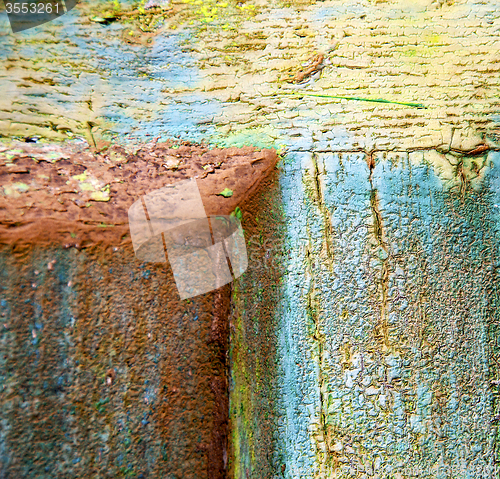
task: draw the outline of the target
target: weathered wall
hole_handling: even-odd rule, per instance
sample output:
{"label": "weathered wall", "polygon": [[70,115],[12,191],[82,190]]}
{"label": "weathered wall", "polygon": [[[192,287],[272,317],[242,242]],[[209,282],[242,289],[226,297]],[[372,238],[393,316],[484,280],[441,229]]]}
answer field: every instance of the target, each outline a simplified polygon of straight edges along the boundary
{"label": "weathered wall", "polygon": [[[498,117],[499,69],[498,2],[287,2],[209,2],[174,3],[156,37],[147,33],[156,17],[100,25],[87,21],[96,12],[87,4],[51,25],[17,37],[3,36],[4,71],[1,78],[4,91],[16,92],[3,98],[0,119],[3,135],[38,135],[60,139],[84,136],[92,143],[111,138],[140,143],[151,137],[180,137],[225,145],[288,146],[279,175],[259,203],[242,208],[251,260],[248,273],[234,284],[231,328],[231,470],[236,478],[417,477],[442,478],[497,477],[498,368],[497,267],[498,229]],[[322,64],[299,84],[293,80],[323,53]],[[363,101],[367,99],[423,104],[426,108]],[[350,97],[356,100],[290,95],[294,92]]]}
{"label": "weathered wall", "polygon": [[233,286],[233,308],[230,318],[230,412],[231,460],[230,477],[266,477],[279,469],[286,459],[279,444],[281,432],[278,427],[282,419],[280,388],[281,380],[280,359],[282,354],[286,354],[279,342],[281,322],[278,314],[284,280],[286,254],[283,250],[283,242],[286,232],[283,208],[280,202],[278,175],[276,171],[263,186],[264,192],[252,202],[244,205],[243,224],[245,228],[249,265],[247,272]]}
{"label": "weathered wall", "polygon": [[[6,14],[2,14],[2,69],[0,75],[3,95],[0,112],[1,132],[10,135],[40,134],[45,137],[64,139],[87,135],[90,127],[95,139],[114,136],[138,142],[154,137],[208,140],[222,144],[250,144],[264,146],[297,143],[297,138],[304,135],[303,148],[310,149],[312,139],[320,149],[433,147],[451,142],[466,149],[484,134],[496,142],[498,123],[498,68],[500,40],[497,32],[498,2],[413,2],[396,1],[372,3],[360,2],[248,2],[243,6],[233,2],[205,1],[202,6],[176,1],[162,17],[149,15],[136,22],[127,19],[104,25],[89,21],[108,2],[83,3],[67,15],[47,25],[16,35],[9,35]],[[421,110],[393,105],[311,97],[300,100],[283,94],[298,90],[345,96],[422,103],[428,108]],[[301,85],[290,82],[317,53],[324,53],[323,70]],[[153,37],[155,22],[164,27]],[[463,131],[452,139],[452,128]]]}
{"label": "weathered wall", "polygon": [[[232,331],[233,370],[232,417],[237,424],[236,457],[241,457],[237,477],[497,477],[498,365],[498,218],[499,156],[497,152],[473,160],[480,164],[482,181],[450,181],[442,168],[437,175],[432,165],[445,158],[432,150],[409,153],[299,153],[284,163],[281,180],[281,196],[287,219],[287,234],[284,243],[276,229],[276,218],[261,225],[282,248],[281,281],[275,281],[276,267],[259,268],[274,244],[250,246],[256,253],[255,267],[237,285],[236,332]],[[269,447],[267,428],[274,430],[273,447]],[[275,304],[275,312],[269,320],[269,304]],[[270,349],[262,350],[264,340]]]}

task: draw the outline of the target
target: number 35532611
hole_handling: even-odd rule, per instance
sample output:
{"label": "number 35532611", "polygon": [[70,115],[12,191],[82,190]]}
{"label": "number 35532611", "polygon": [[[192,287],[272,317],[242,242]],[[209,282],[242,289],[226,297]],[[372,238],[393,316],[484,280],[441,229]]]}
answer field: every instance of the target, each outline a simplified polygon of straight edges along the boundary
{"label": "number 35532611", "polygon": [[55,14],[64,13],[62,6],[55,2],[54,4],[50,3],[9,3],[11,2],[5,4],[6,9],[6,13],[23,14],[31,13],[32,14]]}

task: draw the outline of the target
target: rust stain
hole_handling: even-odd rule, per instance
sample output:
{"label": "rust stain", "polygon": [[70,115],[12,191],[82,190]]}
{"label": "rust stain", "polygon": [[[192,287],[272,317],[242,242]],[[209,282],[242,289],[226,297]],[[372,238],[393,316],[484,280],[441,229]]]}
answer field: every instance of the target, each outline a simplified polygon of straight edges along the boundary
{"label": "rust stain", "polygon": [[319,71],[324,67],[323,63],[324,59],[324,55],[320,53],[315,56],[310,60],[311,64],[305,69],[301,71],[295,75],[294,80],[296,83],[300,83],[304,81],[310,77],[310,76]]}
{"label": "rust stain", "polygon": [[489,145],[485,144],[482,144],[470,150],[465,150],[454,148],[450,148],[450,152],[451,151],[461,154],[465,156],[475,156],[488,152],[490,149]]}
{"label": "rust stain", "polygon": [[[207,215],[228,214],[255,192],[261,182],[274,168],[278,159],[275,150],[257,150],[251,147],[208,150],[206,146],[194,145],[186,142],[176,149],[172,143],[146,145],[132,153],[116,144],[99,153],[88,148],[54,147],[42,147],[19,143],[9,150],[0,152],[0,200],[0,244],[15,244],[18,249],[33,243],[42,244],[56,243],[79,249],[101,243],[117,246],[129,241],[128,210],[131,204],[145,194],[182,179],[196,178]],[[226,187],[234,191],[233,196],[224,199],[217,194]]]}
{"label": "rust stain", "polygon": [[388,299],[389,277],[388,250],[384,237],[382,213],[380,208],[380,204],[377,190],[373,185],[373,173],[375,166],[375,161],[373,151],[367,155],[367,160],[370,171],[369,176],[369,181],[371,189],[370,194],[370,202],[373,218],[373,233],[378,245],[379,258],[381,262],[380,276],[378,282],[380,310],[380,317],[378,322],[374,329],[374,333],[375,337],[381,339],[385,346],[389,348],[389,335],[387,317],[387,307]]}

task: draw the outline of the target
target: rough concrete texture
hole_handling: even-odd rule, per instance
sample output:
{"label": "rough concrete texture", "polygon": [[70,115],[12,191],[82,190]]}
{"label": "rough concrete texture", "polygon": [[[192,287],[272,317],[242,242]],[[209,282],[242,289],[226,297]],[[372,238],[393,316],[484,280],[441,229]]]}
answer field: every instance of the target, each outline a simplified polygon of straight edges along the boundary
{"label": "rough concrete texture", "polygon": [[[238,282],[231,340],[233,388],[231,406],[235,451],[236,477],[363,477],[498,478],[498,292],[498,224],[499,152],[474,158],[448,158],[435,151],[372,153],[296,153],[285,160],[281,174],[281,204],[272,192],[274,211],[284,213],[264,222],[252,234],[253,268]],[[463,177],[450,175],[451,164],[477,164],[472,170],[462,169]],[[261,231],[274,232],[273,240],[264,236]],[[286,227],[285,239],[278,229]],[[270,255],[279,261],[268,263]]]}
{"label": "rough concrete texture", "polygon": [[[2,96],[2,131],[12,135],[40,134],[51,139],[79,135],[107,137],[120,133],[132,141],[159,135],[195,140],[203,138],[226,144],[287,144],[304,133],[303,148],[309,149],[312,141],[322,150],[382,147],[431,147],[450,144],[453,128],[463,130],[452,141],[466,150],[487,132],[491,141],[496,141],[497,116],[499,41],[496,20],[497,2],[409,3],[405,2],[354,3],[332,2],[255,2],[238,7],[235,2],[205,2],[202,7],[185,2],[173,3],[176,11],[167,11],[158,35],[151,37],[156,17],[148,16],[140,23],[113,22],[107,26],[89,21],[98,10],[87,3],[48,25],[17,35],[5,35],[2,39],[2,91],[10,93]],[[308,97],[301,99],[288,96],[293,91],[308,91],[323,94],[422,103],[427,109],[416,109],[386,104]],[[319,68],[298,85],[294,80],[320,52],[324,57]],[[131,43],[141,26],[150,43]],[[3,16],[3,30],[10,28]]]}
{"label": "rough concrete texture", "polygon": [[223,327],[216,336],[212,331],[223,290],[183,302],[179,300],[171,271],[164,266],[137,262],[131,247],[83,249],[43,248],[34,245],[21,255],[6,247],[1,249],[1,365],[2,389],[1,476],[15,478],[110,477],[177,478],[224,477],[227,422],[226,332]]}
{"label": "rough concrete texture", "polygon": [[[495,200],[497,153],[489,156],[489,175],[494,184],[477,192],[469,188],[461,195],[445,187],[425,156],[432,158],[432,152],[404,153],[383,153],[371,159],[360,153],[303,154],[304,170],[288,170],[287,178],[295,179],[294,186],[302,191],[302,201],[289,213],[300,225],[288,241],[292,260],[289,269],[289,286],[282,307],[288,312],[283,321],[295,327],[282,332],[283,345],[292,349],[283,359],[283,392],[287,413],[281,436],[294,477],[496,477],[495,460],[496,427],[493,421],[499,408],[494,399],[498,370],[492,357],[498,353],[495,262],[497,244]],[[302,383],[299,390],[287,390],[286,381]],[[300,434],[287,435],[287,424],[293,423]],[[299,404],[307,404],[300,412]]]}
{"label": "rough concrete texture", "polygon": [[4,136],[40,135],[52,139],[84,137],[94,146],[110,139],[139,144],[149,139],[175,137],[225,146],[288,147],[278,177],[264,196],[242,209],[251,260],[248,273],[234,283],[231,323],[231,434],[230,471],[235,478],[498,478],[499,356],[497,303],[499,173],[499,66],[498,1],[377,2],[215,2],[174,2],[162,21],[158,15],[122,17],[106,25],[90,22],[90,16],[105,13],[86,3],[50,25],[18,36],[6,35],[1,39],[3,63],[1,125]]}

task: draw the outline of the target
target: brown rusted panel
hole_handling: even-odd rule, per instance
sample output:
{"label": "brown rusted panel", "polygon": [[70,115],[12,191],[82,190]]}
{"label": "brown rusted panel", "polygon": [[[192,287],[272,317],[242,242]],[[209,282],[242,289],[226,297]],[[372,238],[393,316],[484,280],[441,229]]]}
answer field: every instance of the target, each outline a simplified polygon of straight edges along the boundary
{"label": "brown rusted panel", "polygon": [[[1,167],[4,194],[0,199],[3,216],[0,223],[0,373],[2,380],[0,395],[2,426],[0,437],[0,477],[62,477],[225,478],[228,462],[228,320],[231,285],[181,302],[169,264],[143,263],[136,258],[127,231],[127,208],[143,194],[178,180],[199,175],[199,186],[207,214],[227,214],[257,190],[260,180],[273,169],[277,158],[273,151],[256,152],[252,148],[209,151],[205,147],[186,146],[171,150],[155,145],[126,156],[118,147],[102,153],[63,151],[63,159],[51,162],[37,155],[44,151],[27,150]],[[81,183],[87,181],[92,185],[110,184],[108,201],[96,201]],[[175,155],[177,168],[162,175],[160,171],[169,154]],[[217,195],[226,187],[234,191],[228,199]],[[14,189],[20,181],[19,174],[27,188]],[[51,178],[45,186],[37,184],[47,177]]]}
{"label": "brown rusted panel", "polygon": [[[64,245],[80,247],[101,243],[117,245],[129,232],[127,212],[132,203],[147,193],[184,179],[196,178],[207,215],[223,215],[231,212],[248,197],[255,193],[261,180],[272,171],[277,161],[275,150],[256,150],[250,147],[210,150],[206,147],[186,143],[174,148],[172,144],[152,144],[130,151],[118,146],[113,146],[98,153],[88,148],[64,146],[41,146],[19,143],[0,153],[0,210],[0,243],[14,244],[51,243],[56,241]],[[224,197],[219,194],[226,188],[232,190],[232,196]]]}

